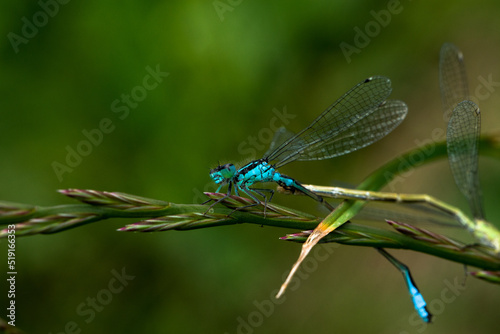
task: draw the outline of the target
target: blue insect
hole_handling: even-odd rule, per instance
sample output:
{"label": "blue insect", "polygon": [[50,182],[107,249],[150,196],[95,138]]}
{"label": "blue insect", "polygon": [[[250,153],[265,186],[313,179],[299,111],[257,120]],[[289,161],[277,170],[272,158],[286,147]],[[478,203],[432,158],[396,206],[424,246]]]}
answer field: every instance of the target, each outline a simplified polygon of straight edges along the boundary
{"label": "blue insect", "polygon": [[402,273],[413,303],[415,309],[422,320],[427,323],[430,323],[432,319],[432,315],[427,308],[427,305],[422,295],[416,285],[412,277],[409,269],[406,265],[399,261],[383,249],[377,248],[378,251]]}
{"label": "blue insect", "polygon": [[227,196],[231,196],[232,188],[238,196],[240,191],[259,203],[258,194],[267,202],[267,198],[262,191],[270,192],[270,201],[274,191],[267,189],[260,189],[252,187],[255,183],[274,182],[287,189],[301,192],[323,204],[329,209],[334,209],[322,197],[308,190],[300,183],[294,179],[278,172],[277,169],[294,161],[306,161],[327,159],[343,155],[357,150],[373,143],[387,135],[401,123],[407,114],[407,107],[404,102],[396,100],[386,100],[392,91],[390,79],[382,76],[373,76],[359,83],[328,108],[307,127],[295,135],[290,134],[284,128],[279,130],[270,148],[263,158],[251,162],[238,169],[231,163],[218,166],[210,171],[210,176],[215,183],[220,185],[217,190],[218,193],[224,185],[228,185]]}
{"label": "blue insect", "polygon": [[[320,196],[309,190],[296,180],[277,171],[281,167],[294,161],[305,161],[329,159],[349,153],[369,145],[384,137],[397,127],[406,117],[408,109],[404,102],[397,100],[386,100],[392,91],[390,79],[382,76],[373,76],[359,83],[346,93],[321,114],[308,126],[297,134],[293,134],[283,128],[278,130],[269,149],[263,158],[252,161],[238,169],[231,163],[220,165],[210,171],[210,176],[215,183],[219,185],[217,193],[227,184],[228,189],[225,197],[214,203],[211,207],[231,195],[233,188],[236,195],[242,192],[260,204],[257,195],[264,197],[264,213],[266,208],[267,198],[263,191],[270,192],[270,201],[274,193],[272,190],[255,188],[254,184],[259,183],[274,182],[283,187],[292,191],[299,191],[321,203],[331,210],[335,209]],[[382,249],[378,249],[380,253],[390,261],[403,275],[410,292],[415,308],[425,322],[430,322],[431,316],[425,306],[425,301],[413,282],[408,268]]]}

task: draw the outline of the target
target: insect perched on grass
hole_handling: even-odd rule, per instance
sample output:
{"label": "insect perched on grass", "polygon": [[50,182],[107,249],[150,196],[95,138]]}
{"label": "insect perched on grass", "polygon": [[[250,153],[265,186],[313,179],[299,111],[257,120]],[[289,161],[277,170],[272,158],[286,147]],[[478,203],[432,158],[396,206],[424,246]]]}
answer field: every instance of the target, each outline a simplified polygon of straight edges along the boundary
{"label": "insect perched on grass", "polygon": [[285,134],[276,142],[272,143],[269,151],[260,159],[252,161],[238,169],[231,163],[218,166],[210,171],[210,176],[215,183],[220,185],[217,190],[218,193],[224,185],[228,185],[227,196],[231,195],[233,189],[237,196],[240,191],[259,203],[258,194],[267,202],[264,191],[270,192],[270,200],[275,193],[271,190],[251,187],[256,183],[275,182],[281,186],[295,189],[324,204],[328,209],[333,210],[332,206],[325,202],[322,197],[308,190],[298,181],[277,171],[281,167],[294,161],[306,161],[328,159],[349,153],[371,144],[387,135],[402,122],[407,113],[407,107],[404,102],[396,100],[386,100],[391,92],[391,83],[388,78],[381,76],[373,76],[359,83],[328,108],[307,127],[292,137]]}
{"label": "insect perched on grass", "polygon": [[[404,102],[396,100],[386,100],[391,93],[391,84],[389,79],[381,76],[373,76],[358,84],[332,105],[303,130],[295,135],[283,128],[278,130],[268,151],[263,158],[251,162],[238,169],[231,163],[218,166],[210,171],[210,176],[216,184],[220,184],[216,192],[219,192],[226,183],[228,187],[227,195],[212,205],[231,195],[233,189],[238,196],[240,191],[255,200],[256,204],[261,203],[256,195],[262,196],[265,200],[264,207],[264,213],[266,208],[267,198],[263,191],[270,192],[270,201],[274,193],[271,189],[252,188],[255,183],[274,182],[282,187],[303,193],[323,204],[330,210],[335,209],[319,195],[303,186],[301,183],[290,177],[279,173],[276,169],[294,161],[306,161],[327,159],[346,154],[369,145],[385,136],[400,124],[407,115],[407,107]],[[427,322],[431,322],[431,315],[426,308],[426,304],[415,284],[407,267],[382,249],[378,249],[380,253],[403,274],[415,307],[422,319]]]}

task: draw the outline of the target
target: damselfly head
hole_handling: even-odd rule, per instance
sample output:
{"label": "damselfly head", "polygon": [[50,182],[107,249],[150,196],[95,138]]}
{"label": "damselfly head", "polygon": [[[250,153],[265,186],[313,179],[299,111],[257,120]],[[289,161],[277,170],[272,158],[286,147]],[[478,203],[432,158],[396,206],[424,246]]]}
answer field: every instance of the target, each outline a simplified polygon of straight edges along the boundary
{"label": "damselfly head", "polygon": [[229,163],[230,164],[221,165],[211,170],[210,171],[210,176],[215,183],[218,184],[230,179],[234,176],[236,172],[236,168],[233,164]]}

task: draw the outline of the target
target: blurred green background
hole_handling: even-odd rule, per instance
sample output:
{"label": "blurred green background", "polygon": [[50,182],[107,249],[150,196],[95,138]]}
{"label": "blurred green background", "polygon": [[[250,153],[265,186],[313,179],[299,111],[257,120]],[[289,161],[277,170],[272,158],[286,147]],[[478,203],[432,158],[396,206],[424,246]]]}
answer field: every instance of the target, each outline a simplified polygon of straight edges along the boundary
{"label": "blurred green background", "polygon": [[[180,203],[202,202],[201,192],[214,189],[207,172],[220,161],[242,162],[264,153],[271,124],[285,124],[272,118],[286,109],[290,130],[298,131],[351,87],[370,75],[387,75],[393,82],[393,97],[407,102],[410,112],[405,122],[388,137],[370,147],[343,157],[321,162],[295,163],[281,171],[306,183],[333,184],[339,182],[357,184],[374,169],[408,149],[433,139],[433,130],[445,129],[438,86],[438,52],[443,42],[453,42],[464,51],[471,93],[479,92],[485,133],[500,128],[498,85],[487,91],[481,86],[484,79],[500,82],[500,2],[491,0],[473,4],[469,1],[326,1],[315,2],[265,1],[73,1],[63,4],[41,1],[4,1],[1,5],[0,79],[2,102],[0,129],[0,199],[41,205],[72,204],[55,189],[80,188],[123,192]],[[301,281],[300,288],[288,292],[283,303],[264,311],[258,311],[281,284],[284,276],[298,256],[300,245],[277,240],[291,230],[245,225],[193,231],[144,234],[120,233],[114,230],[132,221],[109,220],[61,233],[17,239],[17,325],[29,333],[66,333],[72,321],[84,333],[359,333],[441,333],[498,332],[499,287],[469,278],[464,289],[449,288],[463,279],[463,266],[421,254],[392,252],[408,264],[436,316],[434,325],[426,326],[416,318],[400,274],[372,249],[340,246]],[[446,160],[420,168],[388,190],[430,194],[467,209],[467,205],[453,183]],[[487,218],[500,222],[498,161],[479,160]],[[86,138],[82,131],[97,129],[103,118],[111,121],[108,131],[70,171],[57,176],[53,167],[54,162],[65,164],[68,147],[74,150]],[[113,271],[123,271],[134,278],[92,317],[77,311],[92,298],[105,296]],[[365,30],[366,25],[381,28],[347,58],[339,47],[343,42],[355,47],[356,29]],[[275,202],[322,214],[312,201],[277,195]],[[170,73],[157,83],[146,81],[149,90],[142,89],[148,68]],[[374,18],[394,5],[395,10],[382,26]],[[133,94],[140,101],[128,108],[121,96]],[[34,21],[40,26],[35,31],[22,26]],[[6,254],[6,242],[1,241],[0,252]],[[249,135],[257,139],[254,153]]]}

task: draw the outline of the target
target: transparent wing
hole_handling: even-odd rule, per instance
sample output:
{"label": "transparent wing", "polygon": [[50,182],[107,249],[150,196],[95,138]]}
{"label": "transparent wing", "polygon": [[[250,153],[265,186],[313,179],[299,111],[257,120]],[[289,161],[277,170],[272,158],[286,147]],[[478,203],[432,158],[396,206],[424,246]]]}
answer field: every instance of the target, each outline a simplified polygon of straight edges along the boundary
{"label": "transparent wing", "polygon": [[[403,121],[407,114],[408,109],[404,102],[396,100],[388,100],[372,113],[361,119],[350,127],[344,129],[338,133],[333,137],[309,145],[307,151],[301,152],[296,160],[301,161],[318,160],[343,155],[371,144],[377,141],[385,136],[393,130]],[[278,162],[277,167],[281,166]]]}
{"label": "transparent wing", "polygon": [[283,126],[279,128],[276,131],[268,149],[264,155],[264,157],[268,156],[278,147],[285,142],[291,138],[295,136],[295,133],[287,129]]}
{"label": "transparent wing", "polygon": [[471,208],[474,218],[484,218],[478,174],[478,146],[480,131],[480,111],[477,105],[471,101],[463,101],[454,109],[448,124],[447,135],[447,145],[450,167],[456,183],[461,192],[464,194]]}
{"label": "transparent wing", "polygon": [[275,161],[275,165],[279,167],[296,160],[306,161],[326,159],[348,153],[374,142],[372,138],[349,140],[343,139],[333,140],[336,136],[349,137],[348,129],[353,127],[382,106],[391,92],[391,82],[387,77],[375,76],[367,79],[355,86],[326,110],[310,125],[293,137],[285,141],[273,151],[264,157],[269,161]]}
{"label": "transparent wing", "polygon": [[450,43],[444,43],[440,51],[439,74],[440,87],[443,106],[445,112],[448,119],[452,111],[459,103],[469,98],[468,87],[463,56],[462,52],[454,45]]}

